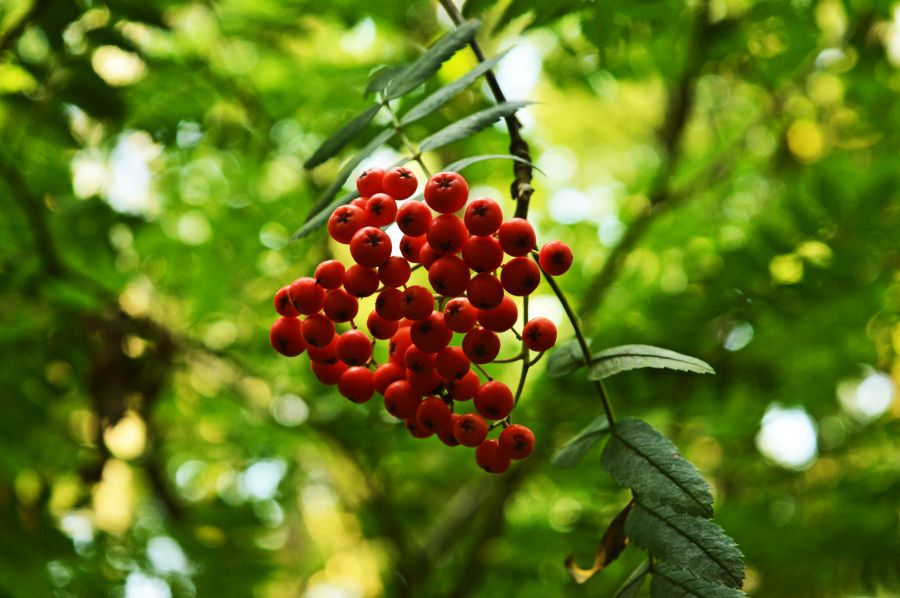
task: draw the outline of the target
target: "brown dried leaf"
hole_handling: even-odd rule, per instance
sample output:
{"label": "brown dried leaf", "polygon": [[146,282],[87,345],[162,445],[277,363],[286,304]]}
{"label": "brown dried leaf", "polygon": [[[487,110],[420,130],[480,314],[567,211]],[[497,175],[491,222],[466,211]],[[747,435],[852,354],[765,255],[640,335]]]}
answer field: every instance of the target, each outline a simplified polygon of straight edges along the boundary
{"label": "brown dried leaf", "polygon": [[607,528],[598,547],[594,563],[591,568],[582,568],[577,565],[572,554],[567,557],[565,563],[566,568],[576,583],[583,584],[605,568],[615,560],[627,546],[628,539],[625,533],[625,523],[628,515],[635,503],[632,499],[613,520]]}

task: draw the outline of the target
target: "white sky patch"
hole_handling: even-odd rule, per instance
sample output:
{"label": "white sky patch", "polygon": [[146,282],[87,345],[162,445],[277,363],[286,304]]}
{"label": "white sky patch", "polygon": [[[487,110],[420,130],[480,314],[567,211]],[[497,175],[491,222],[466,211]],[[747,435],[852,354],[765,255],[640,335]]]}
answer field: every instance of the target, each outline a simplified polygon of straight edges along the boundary
{"label": "white sky patch", "polygon": [[560,146],[553,146],[545,149],[538,158],[536,165],[543,171],[547,173],[552,173],[554,181],[564,183],[568,181],[574,176],[578,162],[577,156],[568,148]]}
{"label": "white sky patch", "polygon": [[376,28],[374,22],[371,18],[367,17],[361,21],[352,29],[340,37],[339,42],[340,47],[345,51],[351,54],[364,54],[372,45],[376,39]]}
{"label": "white sky patch", "polygon": [[598,239],[600,243],[608,247],[615,246],[625,231],[625,226],[619,219],[613,216],[607,216],[601,220],[598,226]]}
{"label": "white sky patch", "polygon": [[306,402],[300,396],[293,394],[287,394],[276,398],[270,405],[270,412],[272,416],[280,425],[288,427],[298,426],[306,422],[309,416],[309,408]]}
{"label": "white sky patch", "polygon": [[886,31],[884,42],[889,60],[896,66],[900,66],[900,5],[896,5],[893,11],[893,19]]}
{"label": "white sky patch", "polygon": [[171,598],[172,594],[169,585],[161,578],[150,576],[139,571],[136,571],[129,574],[126,579],[125,590],[125,598]]}
{"label": "white sky patch", "polygon": [[161,145],[154,143],[149,134],[143,131],[124,132],[120,137],[108,160],[108,177],[105,186],[107,200],[112,208],[118,212],[145,216],[155,214],[158,210],[158,200],[152,187],[153,178],[150,163],[160,155],[163,149]]}
{"label": "white sky patch", "polygon": [[564,311],[558,299],[552,295],[532,295],[529,299],[529,318],[543,317],[548,319],[553,322],[555,326],[559,327],[564,319]]}
{"label": "white sky patch", "polygon": [[393,223],[385,231],[389,237],[391,242],[391,256],[402,256],[400,249],[400,243],[404,233],[399,228],[397,224]]}
{"label": "white sky patch", "polygon": [[537,44],[527,39],[518,42],[499,64],[496,71],[496,76],[499,84],[507,97],[513,100],[524,99],[530,99],[541,76],[543,53]]}
{"label": "white sky patch", "polygon": [[810,466],[817,456],[817,432],[815,423],[803,408],[783,408],[777,403],[771,403],[762,418],[761,428],[756,437],[756,445],[760,452],[781,466],[790,469],[801,470]]}
{"label": "white sky patch", "polygon": [[752,341],[754,334],[754,329],[752,325],[747,322],[739,322],[732,327],[725,339],[723,345],[726,350],[731,351],[737,351],[745,347]]}
{"label": "white sky patch", "polygon": [[167,536],[158,536],[153,538],[148,542],[147,549],[148,558],[155,571],[165,574],[168,573],[176,573],[187,574],[189,570],[187,558],[184,552],[178,543],[173,539]]}
{"label": "white sky patch", "polygon": [[279,459],[259,460],[248,467],[240,476],[242,484],[246,487],[249,496],[257,500],[267,500],[273,498],[277,492],[280,483],[287,470],[285,462]]}
{"label": "white sky patch", "polygon": [[142,79],[146,71],[145,63],[138,55],[124,50],[116,46],[106,45],[97,48],[92,55],[91,64],[96,73],[107,83],[112,86],[125,86],[133,84]]}
{"label": "white sky patch", "polygon": [[863,378],[859,379],[844,380],[838,384],[837,393],[839,401],[843,409],[856,419],[862,422],[868,422],[878,418],[889,409],[896,395],[896,390],[891,377],[867,367],[867,373]]}

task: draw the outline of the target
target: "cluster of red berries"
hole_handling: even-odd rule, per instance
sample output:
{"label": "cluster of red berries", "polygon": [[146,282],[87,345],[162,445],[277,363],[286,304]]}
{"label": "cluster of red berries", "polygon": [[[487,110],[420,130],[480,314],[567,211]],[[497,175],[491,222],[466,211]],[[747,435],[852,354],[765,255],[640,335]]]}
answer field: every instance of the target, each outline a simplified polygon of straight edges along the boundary
{"label": "cluster of red berries", "polygon": [[[370,400],[376,392],[383,396],[386,411],[403,422],[413,437],[422,438],[436,434],[446,445],[476,447],[476,463],[489,472],[502,473],[513,459],[526,458],[534,448],[534,435],[527,427],[508,423],[516,401],[508,385],[487,376],[483,383],[473,368],[496,360],[500,347],[499,333],[511,330],[518,319],[518,306],[510,296],[527,296],[537,288],[542,271],[556,276],[569,270],[573,253],[560,241],[549,242],[537,253],[535,233],[529,221],[517,217],[504,221],[500,205],[487,197],[468,202],[468,184],[458,173],[444,172],[431,176],[424,189],[424,203],[411,198],[419,184],[412,171],[399,166],[386,172],[380,169],[365,170],[356,181],[360,197],[334,210],[327,224],[330,237],[347,246],[355,264],[348,267],[334,259],[319,264],[313,277],[302,277],[275,293],[275,309],[281,316],[270,329],[270,341],[275,350],[288,357],[308,352],[313,373],[322,384],[337,385],[341,394],[358,404]],[[526,322],[520,336],[527,350],[543,352],[555,345],[557,330],[549,319],[538,317]],[[360,298],[376,295],[374,309],[366,319],[367,334],[355,326]],[[401,256],[392,256],[392,241],[383,228],[395,222],[403,235],[398,247]],[[372,353],[377,340],[389,340],[388,361],[378,366]],[[430,287],[408,283],[414,268],[425,267]],[[454,413],[458,403],[473,400],[475,413]],[[491,428],[503,426],[497,439],[486,439]],[[454,333],[463,335],[460,346],[451,345]],[[349,324],[349,329],[339,334],[334,324]],[[454,214],[465,208],[463,218]]]}

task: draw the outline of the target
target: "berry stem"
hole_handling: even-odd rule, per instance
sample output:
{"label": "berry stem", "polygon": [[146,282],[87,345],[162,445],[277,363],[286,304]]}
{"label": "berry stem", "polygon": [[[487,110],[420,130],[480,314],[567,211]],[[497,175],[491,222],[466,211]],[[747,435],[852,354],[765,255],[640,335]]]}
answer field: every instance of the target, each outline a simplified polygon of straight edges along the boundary
{"label": "berry stem", "polygon": [[511,363],[524,359],[524,354],[520,353],[512,357],[504,359],[495,359],[492,363],[498,364],[502,364]]}
{"label": "berry stem", "polygon": [[411,141],[406,135],[402,128],[399,118],[388,100],[382,98],[382,105],[386,107],[391,117],[394,130],[398,133],[411,155],[412,159],[416,161],[429,179],[432,175],[422,159],[421,154]]}
{"label": "berry stem", "polygon": [[[540,268],[545,279],[559,300],[572,326],[583,355],[585,364],[589,364],[591,360],[590,351],[576,316],[565,295],[557,284],[553,277],[549,275]],[[598,395],[600,398],[611,429],[614,429],[615,423],[615,418],[610,400],[604,387],[601,381],[597,380],[592,382]],[[538,264],[539,269],[540,264],[536,256],[532,256]]]}
{"label": "berry stem", "polygon": [[485,376],[488,381],[492,381],[493,377],[486,371],[483,368],[480,364],[473,362],[472,361],[472,365],[473,365]]}
{"label": "berry stem", "polygon": [[[514,405],[517,405],[521,396],[530,366],[529,355],[529,351],[523,338],[513,329],[513,331],[522,343],[522,350],[521,354],[522,362],[522,368],[516,391],[514,397]],[[528,319],[528,311],[529,303],[527,294],[523,299],[523,321],[527,323]]]}

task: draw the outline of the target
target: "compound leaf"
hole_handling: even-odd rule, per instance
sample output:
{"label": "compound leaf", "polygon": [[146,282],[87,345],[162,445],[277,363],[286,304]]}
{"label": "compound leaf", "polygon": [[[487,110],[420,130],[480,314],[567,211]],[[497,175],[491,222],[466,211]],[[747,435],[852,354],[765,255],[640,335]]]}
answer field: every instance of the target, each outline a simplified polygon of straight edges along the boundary
{"label": "compound leaf", "polygon": [[651,598],[738,598],[747,595],[742,591],[700,578],[688,571],[674,565],[660,561],[656,561],[653,566],[653,573],[651,585]]}
{"label": "compound leaf", "polygon": [[715,374],[714,369],[707,363],[699,359],[662,348],[648,345],[623,345],[601,351],[593,355],[588,376],[590,380],[600,380],[620,372],[640,368],[664,368],[706,374]]}
{"label": "compound leaf", "polygon": [[609,423],[605,415],[597,418],[575,436],[569,439],[555,454],[552,461],[554,466],[562,468],[573,468],[578,464],[590,448],[600,441],[609,431]]}
{"label": "compound leaf", "polygon": [[492,124],[501,118],[509,116],[530,103],[526,101],[513,101],[502,103],[477,112],[451,124],[426,138],[420,143],[420,152],[429,151],[468,137]]}
{"label": "compound leaf", "polygon": [[305,169],[310,169],[316,167],[335,155],[362,132],[374,118],[382,106],[374,105],[357,115],[333,135],[324,141],[304,164]]}

